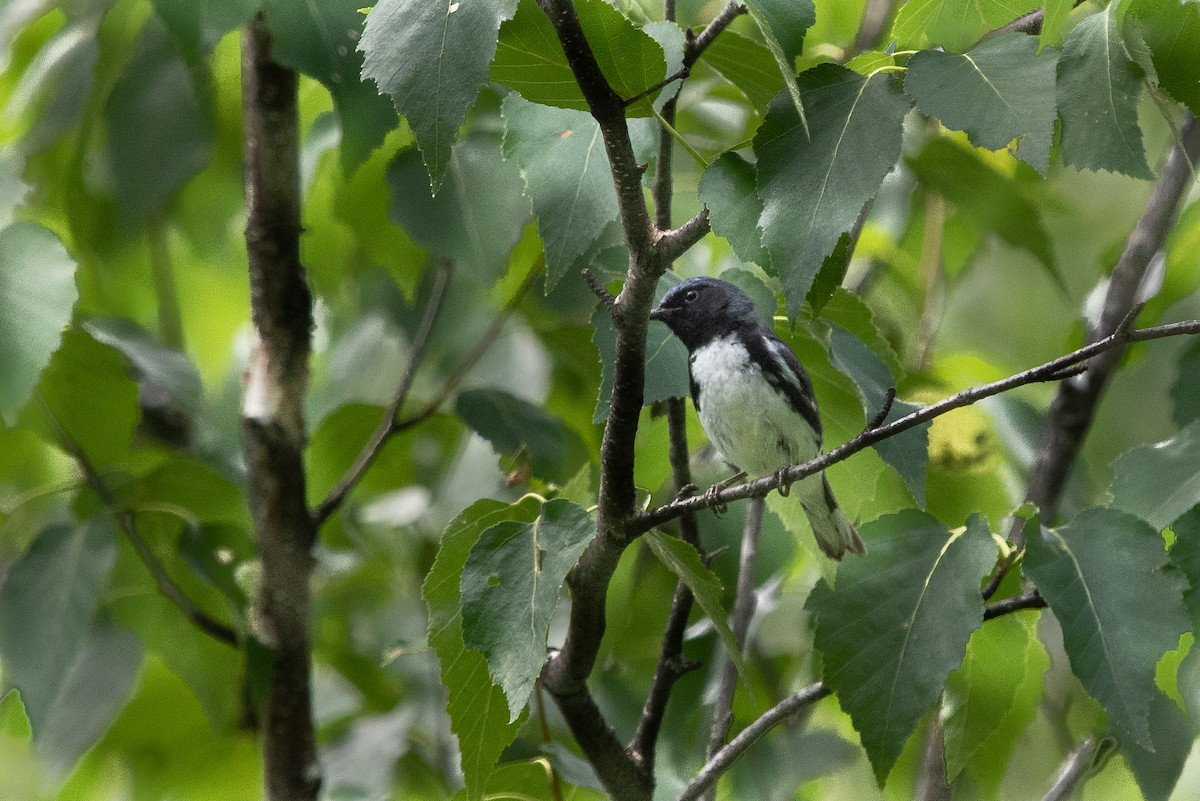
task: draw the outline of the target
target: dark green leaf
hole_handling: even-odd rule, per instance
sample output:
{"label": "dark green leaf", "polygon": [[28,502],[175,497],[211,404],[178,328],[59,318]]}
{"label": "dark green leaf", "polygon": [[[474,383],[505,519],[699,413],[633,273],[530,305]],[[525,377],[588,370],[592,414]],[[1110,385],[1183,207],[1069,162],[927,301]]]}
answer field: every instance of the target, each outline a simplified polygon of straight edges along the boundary
{"label": "dark green leaf", "polygon": [[137,638],[124,628],[103,624],[90,632],[69,667],[43,721],[33,723],[38,751],[53,769],[65,773],[107,730],[129,697],[143,659],[142,648]]}
{"label": "dark green leaf", "polygon": [[387,99],[381,95],[375,84],[360,78],[363,66],[363,55],[357,46],[362,33],[364,17],[359,10],[362,6],[360,0],[309,0],[302,4],[286,0],[264,0],[263,11],[273,36],[272,57],[281,64],[317,79],[331,92],[340,119],[342,164],[346,174],[351,174],[383,141],[387,132],[397,126],[396,113]]}
{"label": "dark green leaf", "polygon": [[1055,119],[1055,83],[1057,52],[1050,51],[1038,56],[1036,39],[1023,34],[1011,33],[991,39],[961,55],[932,50],[919,52],[910,59],[904,85],[906,90],[923,113],[939,119],[948,127],[966,132],[973,145],[994,150],[1007,146],[1014,139],[1020,139],[1015,155],[1043,174],[1047,172]]}
{"label": "dark green leaf", "polygon": [[825,658],[825,685],[834,690],[855,724],[881,786],[919,720],[939,696],[949,673],[961,664],[970,636],[982,624],[983,606],[978,584],[995,563],[995,549],[983,520],[973,516],[964,531],[952,534],[932,516],[910,509],[869,522],[861,528],[869,549],[868,556],[846,560],[839,565],[835,588],[823,580],[815,586],[805,607],[817,618],[815,645]]}
{"label": "dark green leaf", "polygon": [[1180,635],[1191,628],[1182,600],[1182,581],[1162,571],[1167,558],[1159,534],[1143,522],[1113,509],[1091,509],[1080,514],[1069,525],[1028,537],[1024,566],[1062,625],[1064,645],[1074,672],[1090,695],[1106,709],[1114,726],[1146,749],[1155,747],[1148,721],[1153,698],[1159,692],[1155,685],[1156,664],[1167,651],[1177,647]]}
{"label": "dark green leaf", "polygon": [[59,345],[78,293],[75,284],[75,264],[58,239],[50,231],[31,223],[19,222],[0,229],[0,365],[0,414],[6,422],[13,423],[16,413],[28,400],[42,371]]}
{"label": "dark green leaf", "polygon": [[108,517],[100,517],[74,528],[58,524],[41,532],[28,550],[11,568],[0,592],[0,656],[4,660],[7,680],[19,689],[37,736],[48,722],[55,701],[72,664],[85,641],[99,600],[107,585],[116,557],[115,534]]}
{"label": "dark green leaf", "polygon": [[711,620],[731,660],[739,672],[744,676],[748,675],[746,666],[735,636],[728,623],[728,614],[721,604],[723,589],[720,579],[704,564],[695,548],[682,540],[653,530],[644,535],[652,552],[675,576],[686,584],[691,591],[696,602]]}
{"label": "dark green leaf", "polygon": [[[858,338],[834,323],[831,327],[831,361],[838,370],[854,381],[862,401],[866,418],[871,420],[881,410],[888,390],[896,388],[897,382],[887,365]],[[877,443],[873,447],[882,458],[900,474],[918,506],[924,509],[926,472],[928,464],[928,436],[930,423],[924,423],[910,430]],[[895,400],[884,422],[891,422],[921,408],[918,404]]]}
{"label": "dark green leaf", "polygon": [[1132,771],[1146,801],[1167,801],[1179,780],[1194,743],[1195,733],[1192,722],[1171,698],[1162,692],[1155,692],[1149,714],[1149,730],[1154,750],[1147,749],[1123,738],[1120,747]]}
{"label": "dark green leaf", "polygon": [[558,499],[545,503],[536,521],[502,521],[486,529],[472,548],[464,566],[460,583],[464,643],[485,655],[492,679],[500,684],[508,700],[509,719],[514,722],[526,704],[546,658],[546,637],[561,595],[566,576],[595,535],[595,527],[587,511],[569,501]]}
{"label": "dark green leaf", "polygon": [[851,239],[849,230],[840,236],[834,250],[824,261],[806,297],[806,301],[814,316],[819,316],[836,291],[842,284],[851,260]]}
{"label": "dark green leaf", "polygon": [[811,136],[807,136],[791,100],[782,97],[773,102],[756,138],[758,192],[764,207],[760,222],[764,244],[784,285],[789,316],[793,320],[825,258],[833,251],[840,235],[851,227],[864,204],[872,197],[900,154],[902,120],[909,104],[890,77],[881,74],[869,79],[841,67],[823,64],[800,75],[803,103],[810,120]]}
{"label": "dark green leaf", "polygon": [[540,407],[506,392],[494,389],[473,389],[460,393],[456,403],[456,411],[466,424],[491,443],[498,452],[510,455],[523,452],[531,458],[533,475],[561,484],[566,481],[578,470],[584,450],[576,435],[567,429],[561,420],[547,413]]}
{"label": "dark green leaf", "polygon": [[210,53],[220,39],[231,30],[248,22],[258,8],[258,3],[253,0],[207,0],[201,3],[190,0],[154,0],[155,10],[182,46],[185,56],[191,61],[198,61],[201,56]]}
{"label": "dark green leaf", "polygon": [[[687,362],[687,350],[665,325],[651,324],[647,333],[645,379],[643,402],[649,404],[675,397],[689,397]],[[592,317],[595,341],[602,363],[601,381],[593,421],[600,424],[606,420],[610,409],[616,341],[610,315],[602,306],[598,306]],[[667,273],[660,279],[655,296],[655,304],[680,279],[672,273]]]}
{"label": "dark green leaf", "polygon": [[[518,0],[486,0],[431,2],[427,0],[380,0],[369,13],[360,46],[365,55],[362,76],[375,81],[381,92],[391,96],[398,112],[406,117],[413,131],[426,166],[433,192],[440,188],[451,160],[456,133],[488,77],[488,66],[494,56],[500,23],[514,14]],[[491,192],[478,193],[491,199]]]}
{"label": "dark green leaf", "polygon": [[470,277],[486,286],[494,282],[507,262],[509,254],[520,239],[530,213],[529,202],[520,192],[521,179],[515,164],[500,159],[500,142],[497,136],[481,133],[467,136],[458,143],[442,168],[446,182],[436,196],[431,195],[418,153],[412,149],[403,150],[389,168],[388,181],[392,191],[391,211],[393,220],[405,228],[414,241],[441,256],[451,259],[459,269],[458,274]]}
{"label": "dark green leaf", "polygon": [[760,44],[733,31],[723,31],[704,52],[701,59],[734,85],[742,92],[756,109],[763,110],[777,94],[785,88],[785,82],[771,52]]}
{"label": "dark green leaf", "polygon": [[182,187],[212,160],[214,134],[210,110],[197,92],[188,66],[176,49],[164,25],[155,17],[146,23],[124,69],[108,97],[104,112],[107,134],[107,158],[120,208],[126,217],[139,222],[162,211]]}
{"label": "dark green leaf", "polygon": [[1043,692],[1044,675],[1050,664],[1049,656],[1036,634],[1037,613],[1028,612],[1001,617],[989,622],[972,635],[962,667],[948,677],[941,709],[941,718],[944,728],[947,779],[953,781],[964,768],[970,767],[972,775],[995,795],[1018,739],[1033,719]]}
{"label": "dark green leaf", "polygon": [[509,722],[508,705],[503,691],[492,683],[485,658],[478,652],[467,647],[463,640],[460,583],[469,555],[484,531],[504,521],[531,523],[539,517],[540,505],[535,498],[529,497],[512,506],[488,499],[480,500],[470,506],[451,522],[443,535],[438,555],[424,585],[423,596],[429,608],[428,639],[439,659],[441,682],[448,690],[447,712],[459,744],[461,764],[468,798],[479,801],[502,752],[514,739],[522,721]]}
{"label": "dark green leaf", "polygon": [[[498,46],[490,73],[492,80],[514,89],[526,99],[535,103],[583,111],[588,111],[588,105],[576,81],[550,21],[534,0],[520,0],[515,16],[501,27]],[[633,98],[661,81],[667,75],[663,49],[653,38],[636,27],[606,0],[578,0],[574,4],[580,24],[600,68],[615,92],[624,99]],[[656,93],[629,107],[630,116],[651,116],[650,104]]]}
{"label": "dark green leaf", "polygon": [[1170,550],[1169,555],[1171,564],[1186,576],[1190,587],[1184,592],[1184,599],[1194,620],[1200,620],[1200,505],[1192,509],[1171,523],[1171,528],[1175,536],[1175,541]]}
{"label": "dark green leaf", "polygon": [[699,198],[708,207],[713,232],[727,239],[742,262],[753,262],[770,269],[768,254],[762,245],[758,224],[764,208],[755,190],[756,182],[755,166],[736,153],[727,152],[712,162],[705,171],[699,185]]}
{"label": "dark green leaf", "polygon": [[1196,341],[1187,346],[1180,354],[1176,379],[1171,389],[1172,407],[1172,419],[1177,426],[1183,427],[1200,417],[1200,341]]}
{"label": "dark green leaf", "polygon": [[172,401],[182,410],[190,414],[198,413],[202,401],[203,389],[200,376],[196,367],[185,355],[164,345],[132,321],[115,318],[94,318],[83,323],[83,327],[96,341],[120,350],[130,361],[141,379],[168,393]]}
{"label": "dark green leaf", "polygon": [[1191,110],[1193,114],[1200,114],[1200,80],[1197,76],[1196,66],[1200,61],[1200,5],[1193,2],[1180,2],[1176,0],[1133,0],[1128,7],[1129,12],[1142,22],[1142,33],[1150,50],[1159,85]]}
{"label": "dark green leaf", "polygon": [[905,160],[921,182],[935,189],[956,206],[959,211],[978,225],[995,233],[1012,245],[1028,250],[1052,271],[1056,281],[1062,283],[1054,270],[1055,260],[1049,237],[1040,221],[1038,210],[1017,182],[997,171],[971,150],[947,139],[934,139],[918,154]]}
{"label": "dark green leaf", "polygon": [[[137,385],[128,376],[125,358],[113,348],[100,344],[82,330],[72,328],[65,332],[61,346],[42,375],[38,390],[54,420],[95,466],[102,466],[118,459],[128,452],[139,414]],[[59,446],[59,439],[52,425],[43,427],[44,437]]]}
{"label": "dark green leaf", "polygon": [[0,700],[0,735],[9,738],[21,741],[28,742],[32,736],[32,731],[30,722],[21,699],[21,695],[18,689],[12,688]]}
{"label": "dark green leaf", "polygon": [[1138,516],[1158,530],[1165,528],[1174,520],[1200,502],[1200,420],[1194,421],[1174,436],[1162,442],[1135,448],[1119,456],[1114,463],[1114,476],[1111,488],[1114,506]]}
{"label": "dark green leaf", "polygon": [[1057,97],[1059,114],[1062,118],[1061,145],[1064,163],[1078,168],[1119,172],[1138,178],[1151,178],[1152,174],[1147,166],[1137,114],[1137,105],[1144,72],[1128,56],[1117,28],[1116,5],[1110,4],[1104,11],[1082,20],[1070,33],[1059,61]]}
{"label": "dark green leaf", "polygon": [[746,4],[753,14],[765,22],[770,34],[778,44],[787,62],[788,73],[794,72],[794,61],[802,52],[805,33],[812,26],[816,19],[816,10],[811,0],[747,0]]}
{"label": "dark green leaf", "polygon": [[958,52],[978,41],[985,33],[998,28],[1041,5],[1037,0],[910,0],[898,11],[891,33],[900,49],[913,49],[939,44],[948,50]]}
{"label": "dark green leaf", "polygon": [[588,113],[566,109],[552,109],[527,102],[515,94],[505,98],[503,112],[505,121],[504,156],[518,163],[537,218],[539,235],[543,241],[546,264],[546,292],[550,291],[618,215],[618,206],[607,156],[597,123]]}

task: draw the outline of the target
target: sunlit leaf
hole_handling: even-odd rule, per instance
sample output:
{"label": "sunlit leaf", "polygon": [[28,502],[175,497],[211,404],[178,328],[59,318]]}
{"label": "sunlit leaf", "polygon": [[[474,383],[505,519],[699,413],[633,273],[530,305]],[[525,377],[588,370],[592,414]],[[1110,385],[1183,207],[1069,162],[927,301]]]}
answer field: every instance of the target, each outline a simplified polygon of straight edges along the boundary
{"label": "sunlit leaf", "polygon": [[21,695],[19,689],[12,688],[0,699],[0,735],[20,741],[29,741],[33,735],[30,722],[21,699]]}
{"label": "sunlit leaf", "polygon": [[1150,50],[1159,85],[1196,114],[1200,114],[1200,84],[1195,65],[1200,62],[1200,5],[1194,2],[1179,2],[1175,0],[1132,0],[1127,10],[1142,23],[1141,31]]}
{"label": "sunlit leaf", "polygon": [[929,45],[940,45],[950,51],[959,52],[977,41],[987,32],[998,28],[1041,5],[1037,0],[910,0],[900,8],[892,28],[892,34],[900,49],[920,48]]}

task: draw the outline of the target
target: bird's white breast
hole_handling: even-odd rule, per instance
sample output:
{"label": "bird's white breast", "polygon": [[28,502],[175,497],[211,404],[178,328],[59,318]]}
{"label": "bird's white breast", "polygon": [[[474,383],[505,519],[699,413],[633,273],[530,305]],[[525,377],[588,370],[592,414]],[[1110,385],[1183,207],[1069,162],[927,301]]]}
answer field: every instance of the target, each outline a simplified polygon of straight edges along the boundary
{"label": "bird's white breast", "polygon": [[711,441],[726,460],[755,476],[768,474],[785,465],[810,459],[818,453],[816,438],[810,426],[793,410],[784,396],[769,384],[760,367],[752,362],[744,347],[733,334],[714,340],[694,350],[690,363],[692,377],[698,388],[700,420]]}

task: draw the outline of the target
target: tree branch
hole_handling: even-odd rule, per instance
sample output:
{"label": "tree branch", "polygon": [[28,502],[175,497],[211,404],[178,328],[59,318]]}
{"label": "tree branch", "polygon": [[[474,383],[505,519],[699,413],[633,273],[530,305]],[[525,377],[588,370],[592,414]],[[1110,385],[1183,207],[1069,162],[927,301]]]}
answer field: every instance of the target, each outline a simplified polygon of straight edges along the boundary
{"label": "tree branch", "polygon": [[1037,609],[1046,608],[1047,603],[1037,590],[1032,590],[1021,595],[1012,597],[985,606],[984,619],[986,621],[1010,613],[1026,609]]}
{"label": "tree branch", "polygon": [[265,704],[263,739],[265,796],[268,801],[315,801],[321,784],[312,721],[310,633],[310,554],[317,530],[306,503],[304,460],[305,433],[303,403],[307,382],[312,320],[311,296],[299,258],[300,202],[298,159],[297,74],[272,60],[271,35],[260,12],[243,33],[242,50],[244,152],[247,213],[246,239],[249,258],[252,315],[256,339],[247,373],[243,410],[243,429],[256,543],[262,567],[260,590],[255,601],[265,643],[272,651],[272,674]]}
{"label": "tree branch", "polygon": [[723,31],[730,25],[737,16],[747,13],[748,9],[745,4],[736,0],[732,0],[722,10],[700,33],[695,35],[689,30],[687,34],[684,51],[683,64],[685,69],[690,69],[717,37]]}
{"label": "tree branch", "polygon": [[154,579],[160,592],[170,601],[195,625],[202,631],[222,643],[237,647],[239,642],[238,634],[234,629],[205,613],[172,579],[138,531],[133,513],[124,509],[79,445],[63,427],[40,393],[35,393],[36,400],[48,425],[63,448],[73,458],[83,475],[86,482],[109,511]]}
{"label": "tree branch", "polygon": [[[1172,149],[1145,210],[1127,240],[1126,246],[1112,273],[1101,318],[1088,337],[1089,342],[1103,341],[1118,330],[1133,308],[1147,268],[1154,254],[1161,249],[1176,216],[1179,204],[1192,179],[1190,164],[1200,153],[1200,122],[1186,112],[1179,140]],[[1085,372],[1076,378],[1061,384],[1050,408],[1047,424],[1047,432],[1031,475],[1026,499],[1037,504],[1045,520],[1053,517],[1065,483],[1107,383],[1120,362],[1124,349],[1118,341],[1117,345],[1090,361]],[[1013,529],[1014,543],[1020,538],[1020,529]]]}
{"label": "tree branch", "polygon": [[786,698],[767,711],[744,729],[719,751],[709,759],[697,775],[677,797],[676,801],[694,801],[724,773],[759,739],[772,728],[813,703],[832,693],[819,682]]}
{"label": "tree branch", "polygon": [[1053,785],[1044,797],[1042,801],[1067,801],[1072,795],[1085,774],[1091,767],[1096,744],[1093,736],[1088,735],[1070,752],[1055,780]]}
{"label": "tree branch", "polygon": [[[1118,331],[1098,341],[1045,363],[997,381],[974,387],[946,398],[880,427],[867,429],[846,443],[807,462],[791,466],[782,472],[782,481],[791,483],[818,472],[874,444],[956,409],[1027,384],[1056,379],[1064,369],[1132,341],[1145,341],[1173,336],[1200,334],[1200,320],[1190,320],[1131,331]],[[773,475],[723,490],[710,497],[706,494],[676,500],[641,514],[631,522],[631,530],[638,534],[673,519],[686,511],[696,511],[763,494],[778,488],[780,475]]]}
{"label": "tree branch", "polygon": [[[730,626],[739,649],[744,649],[748,628],[755,607],[754,586],[754,574],[765,502],[762,497],[752,499],[747,510],[742,540],[736,591],[733,608],[730,617]],[[714,707],[713,718],[706,755],[711,760],[724,745],[733,721],[732,707],[737,678],[737,671],[731,655],[726,653],[722,670],[721,681]],[[710,799],[715,797],[715,787],[705,794]]]}
{"label": "tree branch", "polygon": [[372,464],[386,442],[395,431],[397,415],[407,396],[430,341],[433,328],[442,307],[451,272],[450,261],[444,261],[439,264],[425,311],[413,341],[407,364],[398,387],[379,424],[353,464],[312,513],[315,525],[320,526],[343,502]]}

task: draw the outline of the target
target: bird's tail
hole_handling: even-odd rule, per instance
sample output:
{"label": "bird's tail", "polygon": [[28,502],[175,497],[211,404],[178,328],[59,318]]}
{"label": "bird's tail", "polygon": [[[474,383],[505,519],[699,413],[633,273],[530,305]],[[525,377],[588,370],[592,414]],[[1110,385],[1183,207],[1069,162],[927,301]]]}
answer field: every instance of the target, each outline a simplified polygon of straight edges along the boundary
{"label": "bird's tail", "polygon": [[823,473],[818,480],[816,476],[804,480],[796,487],[803,509],[813,531],[818,546],[829,558],[840,561],[847,551],[859,555],[865,555],[866,547],[856,528],[840,508]]}

